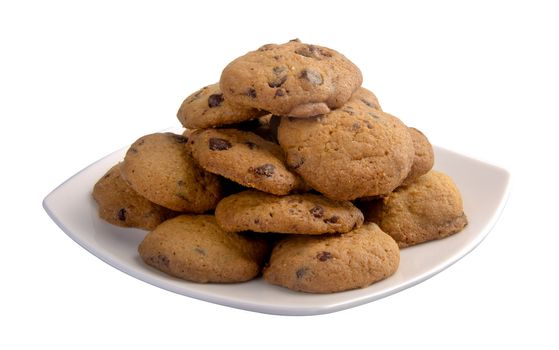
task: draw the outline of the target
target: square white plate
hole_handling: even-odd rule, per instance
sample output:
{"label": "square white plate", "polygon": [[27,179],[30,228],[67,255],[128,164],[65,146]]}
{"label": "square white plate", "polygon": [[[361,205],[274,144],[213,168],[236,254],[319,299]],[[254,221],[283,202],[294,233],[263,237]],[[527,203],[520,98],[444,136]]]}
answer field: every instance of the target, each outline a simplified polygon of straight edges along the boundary
{"label": "square white plate", "polygon": [[475,248],[486,236],[496,222],[505,204],[509,188],[509,173],[503,169],[435,146],[435,168],[451,176],[462,193],[465,211],[470,223],[462,232],[444,239],[402,249],[399,269],[394,275],[366,288],[331,294],[306,294],[271,285],[260,279],[238,284],[198,284],[170,277],[144,264],[138,256],[137,247],[147,232],[142,230],[116,227],[98,219],[97,206],[91,196],[92,185],[113,165],[122,159],[127,149],[122,149],[111,154],[84,169],[53,190],[42,202],[45,210],[57,225],[72,239],[91,253],[112,266],[134,277],[161,288],[190,297],[241,309],[265,313],[287,315],[310,315],[328,313],[350,308],[382,298],[415,285],[431,277],[454,263]]}

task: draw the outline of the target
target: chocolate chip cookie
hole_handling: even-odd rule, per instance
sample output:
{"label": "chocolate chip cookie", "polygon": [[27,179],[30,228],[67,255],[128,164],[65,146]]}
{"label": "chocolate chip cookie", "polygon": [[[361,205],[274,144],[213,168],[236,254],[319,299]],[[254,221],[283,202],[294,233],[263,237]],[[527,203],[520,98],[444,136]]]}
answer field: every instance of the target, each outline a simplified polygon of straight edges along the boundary
{"label": "chocolate chip cookie", "polygon": [[[382,109],[378,100],[378,99],[374,93],[367,89],[363,87],[359,87],[354,93],[351,98],[356,100],[360,100],[362,103],[371,108],[382,111]],[[349,106],[346,110],[348,113],[351,112],[351,106]]]}
{"label": "chocolate chip cookie", "polygon": [[151,202],[134,191],[121,177],[121,162],[111,168],[94,186],[92,195],[98,206],[99,217],[104,220],[117,226],[138,228],[150,230],[169,218],[177,215],[177,213]]}
{"label": "chocolate chip cookie", "polygon": [[293,236],[280,241],[273,249],[268,266],[264,270],[264,278],[268,282],[294,290],[312,293],[330,293],[365,287],[390,276],[397,270],[400,258],[399,249],[395,241],[375,224],[369,223],[357,229],[347,233],[341,234],[314,236],[301,235]]}
{"label": "chocolate chip cookie", "polygon": [[375,222],[387,233],[393,237],[401,248],[436,239],[440,239],[461,231],[467,224],[467,218],[464,213],[462,200],[459,190],[449,176],[437,171],[432,171],[420,177],[414,182],[406,186],[401,186],[385,198],[363,204],[363,210],[367,221]]}
{"label": "chocolate chip cookie", "polygon": [[166,221],[157,227],[145,237],[139,246],[138,251],[145,263],[167,274],[183,279],[200,283],[230,283],[247,281],[257,276],[269,251],[269,243],[263,239],[221,230],[215,221],[215,217],[208,215],[182,215]]}
{"label": "chocolate chip cookie", "polygon": [[201,167],[212,173],[221,175],[242,185],[278,195],[284,195],[294,190],[305,188],[304,183],[298,175],[289,170],[286,166],[283,152],[279,145],[266,140],[251,132],[232,129],[207,129],[205,130],[197,130],[190,135],[188,144],[193,156]]}
{"label": "chocolate chip cookie", "polygon": [[214,209],[221,197],[221,185],[219,177],[200,168],[188,153],[186,148],[187,138],[183,136],[170,133],[156,133],[142,137],[132,144],[125,156],[122,169],[123,178],[129,183],[134,190],[151,201],[172,210],[184,212],[201,213]]}
{"label": "chocolate chip cookie", "polygon": [[404,185],[412,183],[418,178],[431,170],[434,163],[434,152],[432,146],[426,136],[422,132],[415,128],[410,127],[408,130],[412,138],[414,147],[414,158],[410,172],[402,184]]}
{"label": "chocolate chip cookie", "polygon": [[235,194],[221,200],[215,211],[216,219],[221,228],[226,231],[237,232],[245,231],[302,234],[344,233],[361,226],[363,222],[363,215],[350,201],[334,201],[319,195],[308,193],[279,196],[252,190]]}
{"label": "chocolate chip cookie", "polygon": [[220,81],[220,86],[225,98],[234,103],[267,111],[274,114],[279,115],[298,117],[307,117],[327,113],[332,109],[338,108],[348,101],[351,95],[362,84],[362,76],[358,67],[340,53],[325,47],[302,43],[296,39],[284,44],[271,44],[265,45],[234,60],[223,70]]}
{"label": "chocolate chip cookie", "polygon": [[253,108],[232,104],[226,99],[221,91],[218,83],[202,88],[185,99],[178,110],[177,117],[184,127],[193,129],[213,127],[241,122],[259,117],[267,113],[266,112]]}
{"label": "chocolate chip cookie", "polygon": [[401,184],[410,171],[414,157],[413,141],[407,128],[399,119],[378,109],[368,100],[363,100],[362,93],[355,94],[350,101],[340,108],[322,116],[310,118],[295,118],[283,117],[278,128],[278,139],[287,156],[287,164],[293,169],[313,188],[331,199],[340,200],[351,200],[362,197],[384,195],[389,193]]}

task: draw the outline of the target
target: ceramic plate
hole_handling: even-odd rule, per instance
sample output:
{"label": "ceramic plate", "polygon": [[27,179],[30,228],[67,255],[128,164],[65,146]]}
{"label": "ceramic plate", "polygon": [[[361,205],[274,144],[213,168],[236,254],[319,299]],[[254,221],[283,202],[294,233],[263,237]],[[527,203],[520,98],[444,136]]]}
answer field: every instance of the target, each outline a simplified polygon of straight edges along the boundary
{"label": "ceramic plate", "polygon": [[361,305],[395,293],[426,280],[454,263],[471,251],[484,239],[495,223],[505,204],[509,187],[509,173],[503,169],[435,146],[435,168],[451,176],[462,193],[465,211],[470,223],[461,233],[440,240],[402,249],[399,269],[394,275],[366,288],[344,292],[318,295],[302,293],[271,285],[260,279],[238,284],[197,284],[170,277],[144,264],[137,254],[137,248],[147,231],[113,226],[99,219],[97,213],[97,207],[91,196],[92,185],[113,165],[123,159],[126,149],[116,151],[79,172],[51,192],[42,202],[45,210],[58,226],[71,238],[88,251],[107,263],[124,272],[141,280],[164,289],[190,297],[236,308],[265,313],[287,315],[308,315],[329,313]]}

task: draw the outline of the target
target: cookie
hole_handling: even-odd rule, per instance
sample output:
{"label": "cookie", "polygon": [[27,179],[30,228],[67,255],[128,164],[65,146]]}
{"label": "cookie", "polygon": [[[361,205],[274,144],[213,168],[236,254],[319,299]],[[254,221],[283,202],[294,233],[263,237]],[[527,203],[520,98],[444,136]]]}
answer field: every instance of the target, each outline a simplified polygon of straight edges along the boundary
{"label": "cookie", "polygon": [[353,200],[358,198],[388,194],[401,184],[410,171],[414,157],[413,142],[406,126],[397,118],[374,107],[370,100],[363,100],[362,94],[355,94],[350,101],[340,108],[322,116],[311,118],[296,118],[282,117],[278,131],[278,138],[280,145],[286,153],[288,166],[293,169],[313,188],[331,199],[340,200]]}
{"label": "cookie", "polygon": [[187,138],[183,136],[170,133],[156,133],[142,137],[132,144],[125,156],[122,169],[123,178],[128,182],[135,191],[149,200],[160,205],[173,210],[183,212],[202,213],[215,208],[221,197],[221,185],[219,177],[200,168],[188,153],[186,148]]}
{"label": "cookie", "polygon": [[247,281],[259,275],[263,263],[269,252],[269,246],[266,240],[235,233],[225,232],[219,228],[213,216],[207,215],[182,215],[166,221],[149,233],[139,245],[138,252],[145,263],[167,274],[190,281],[202,283],[230,283]]}
{"label": "cookie", "polygon": [[267,113],[266,112],[253,108],[236,105],[231,103],[226,99],[221,91],[218,83],[202,88],[185,99],[181,105],[177,113],[177,117],[184,127],[194,129],[207,128],[236,123],[257,118]]}
{"label": "cookie", "polygon": [[287,238],[279,242],[273,249],[268,266],[264,270],[263,276],[267,282],[294,290],[312,293],[330,293],[366,287],[373,283],[391,276],[397,270],[400,258],[398,246],[390,236],[383,232],[376,224],[368,223],[355,230],[342,234],[314,236],[300,235]]}
{"label": "cookie", "polygon": [[201,167],[212,173],[221,175],[242,185],[278,195],[284,195],[294,190],[303,188],[304,184],[299,176],[289,170],[286,166],[282,149],[277,144],[270,142],[251,132],[229,129],[208,129],[204,130],[198,130],[191,134],[188,144],[193,156]]}
{"label": "cookie", "polygon": [[[378,99],[374,93],[367,89],[363,87],[359,87],[354,93],[351,98],[357,100],[359,100],[366,105],[371,108],[382,111],[382,109],[378,100]],[[348,111],[351,111],[351,108],[348,108]]]}
{"label": "cookie", "polygon": [[401,248],[437,239],[443,238],[460,231],[467,225],[467,218],[463,210],[462,198],[458,189],[449,176],[437,171],[430,171],[409,185],[402,186],[386,197],[366,204],[362,207],[366,220],[377,223],[381,229],[393,237]]}
{"label": "cookie", "polygon": [[434,164],[434,153],[433,148],[428,139],[422,132],[417,129],[409,127],[408,130],[412,138],[414,147],[414,157],[411,169],[405,180],[403,181],[402,185],[406,185],[412,183],[418,178],[431,170]]}
{"label": "cookie", "polygon": [[99,217],[104,220],[114,225],[125,227],[132,227],[150,230],[169,218],[177,215],[177,213],[151,202],[134,191],[121,177],[121,162],[111,168],[94,186],[92,195],[98,206]]}
{"label": "cookie", "polygon": [[243,231],[305,234],[344,233],[361,226],[363,222],[363,214],[350,201],[334,201],[319,195],[308,193],[279,196],[252,190],[229,196],[220,201],[215,211],[216,219],[220,227],[226,231],[237,232]]}
{"label": "cookie", "polygon": [[362,76],[358,67],[340,53],[325,47],[302,43],[297,39],[284,44],[271,44],[265,45],[234,60],[223,70],[220,80],[220,86],[225,98],[234,103],[267,111],[273,114],[286,116],[305,117],[328,113],[332,109],[338,108],[348,101],[351,95],[362,84]]}

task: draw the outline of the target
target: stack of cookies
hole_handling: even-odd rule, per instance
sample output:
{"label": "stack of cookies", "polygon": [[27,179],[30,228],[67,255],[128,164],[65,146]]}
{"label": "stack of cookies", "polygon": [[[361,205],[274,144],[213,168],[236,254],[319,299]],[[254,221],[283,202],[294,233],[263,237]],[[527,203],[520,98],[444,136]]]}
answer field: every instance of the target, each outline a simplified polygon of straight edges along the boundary
{"label": "stack of cookies", "polygon": [[100,217],[113,224],[150,230],[138,248],[139,254],[147,264],[172,276],[195,282],[229,283],[246,281],[262,275],[267,282],[294,290],[313,293],[328,293],[366,287],[395,273],[399,264],[399,249],[450,235],[463,229],[467,223],[459,191],[447,175],[433,170],[434,155],[432,147],[425,135],[382,110],[375,95],[363,87],[360,69],[341,54],[331,49],[293,40],[281,45],[269,44],[234,60],[223,71],[219,83],[207,86],[187,97],[179,108],[178,119],[186,129],[183,134],[159,133],[143,136],[130,146],[123,161],[112,168],[94,185],[93,196],[99,206]]}

